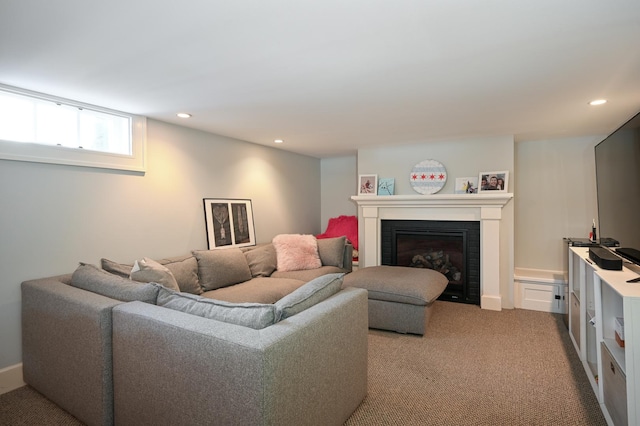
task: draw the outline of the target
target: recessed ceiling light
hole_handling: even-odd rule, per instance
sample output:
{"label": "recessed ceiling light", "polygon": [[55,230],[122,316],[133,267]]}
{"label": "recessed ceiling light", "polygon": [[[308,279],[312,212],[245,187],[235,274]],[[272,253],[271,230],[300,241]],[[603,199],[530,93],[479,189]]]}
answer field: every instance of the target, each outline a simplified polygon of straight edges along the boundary
{"label": "recessed ceiling light", "polygon": [[591,105],[594,106],[605,104],[608,101],[604,99],[597,99],[599,100],[594,100],[588,103]]}
{"label": "recessed ceiling light", "polygon": [[188,113],[177,113],[177,116],[181,118],[190,118],[192,115]]}
{"label": "recessed ceiling light", "polygon": [[279,144],[283,143],[285,141],[282,139],[276,139],[275,138],[274,143]]}

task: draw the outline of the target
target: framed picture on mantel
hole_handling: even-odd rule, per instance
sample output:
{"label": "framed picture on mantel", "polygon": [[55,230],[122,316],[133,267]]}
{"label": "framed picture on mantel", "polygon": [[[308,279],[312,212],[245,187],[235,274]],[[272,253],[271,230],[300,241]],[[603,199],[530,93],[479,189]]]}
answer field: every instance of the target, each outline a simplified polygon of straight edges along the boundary
{"label": "framed picture on mantel", "polygon": [[395,179],[393,178],[380,178],[377,185],[378,189],[377,194],[378,196],[387,195],[394,195]]}
{"label": "framed picture on mantel", "polygon": [[255,233],[251,200],[237,199],[220,199],[204,198],[203,200],[205,213],[205,218],[208,246],[209,250],[224,248],[250,246],[255,245]]}
{"label": "framed picture on mantel", "polygon": [[491,172],[481,172],[479,176],[478,192],[480,193],[484,192],[491,191],[507,192],[508,180],[508,171],[495,171]]}
{"label": "framed picture on mantel", "polygon": [[358,195],[377,195],[378,183],[378,179],[377,175],[373,174],[364,174],[359,176]]}

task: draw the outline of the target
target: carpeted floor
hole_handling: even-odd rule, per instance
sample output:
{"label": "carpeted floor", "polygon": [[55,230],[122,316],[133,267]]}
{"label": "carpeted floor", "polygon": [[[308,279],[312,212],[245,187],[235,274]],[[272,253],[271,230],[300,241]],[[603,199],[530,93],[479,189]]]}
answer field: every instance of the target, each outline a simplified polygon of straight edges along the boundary
{"label": "carpeted floor", "polygon": [[[422,337],[371,330],[369,334],[369,383],[368,396],[345,425],[581,425],[607,425],[560,316],[552,314],[525,310],[505,310],[498,312],[483,310],[476,306],[438,301],[426,335]],[[0,425],[79,425],[78,421],[27,386],[0,396]]]}
{"label": "carpeted floor", "polygon": [[560,315],[526,310],[504,310],[500,312],[482,310],[476,306],[447,302],[436,302],[434,313],[424,338],[371,330],[369,336],[369,391],[366,399],[348,421],[349,425],[607,425]]}

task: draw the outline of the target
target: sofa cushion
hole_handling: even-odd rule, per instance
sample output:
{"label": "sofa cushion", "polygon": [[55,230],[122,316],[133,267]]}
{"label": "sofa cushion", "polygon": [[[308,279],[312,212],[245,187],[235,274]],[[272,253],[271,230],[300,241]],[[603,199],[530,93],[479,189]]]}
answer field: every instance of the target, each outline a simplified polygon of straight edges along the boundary
{"label": "sofa cushion", "polygon": [[277,260],[277,270],[282,271],[286,271],[303,270],[319,268],[322,264],[318,252],[318,247],[316,238],[312,235],[294,234],[281,234],[274,237],[272,241],[276,252]]}
{"label": "sofa cushion", "polygon": [[238,248],[229,248],[225,249],[209,250],[192,251],[197,260],[200,284],[203,290],[207,291],[250,280],[252,278],[249,266],[243,252]]}
{"label": "sofa cushion", "polygon": [[339,268],[344,268],[344,252],[346,244],[346,237],[341,237],[321,239],[317,239],[317,243],[319,256],[323,265],[328,266],[335,266]]}
{"label": "sofa cushion", "polygon": [[247,260],[253,278],[260,277],[268,277],[276,270],[277,264],[277,259],[275,249],[273,244],[269,243],[256,246],[244,251],[244,254]]}
{"label": "sofa cushion", "polygon": [[[198,278],[198,267],[196,259],[191,253],[187,255],[172,257],[158,260],[158,263],[167,267],[173,275],[181,291],[194,294],[201,294],[203,290],[200,285]],[[113,274],[126,278],[130,276],[133,264],[123,264],[112,261],[108,259],[102,258],[101,263],[102,269]]]}
{"label": "sofa cushion", "polygon": [[235,303],[239,303],[244,302],[269,304],[274,303],[295,290],[305,284],[308,280],[304,281],[296,279],[264,277],[257,277],[241,283],[201,293],[203,297]]}
{"label": "sofa cushion", "polygon": [[110,273],[103,270],[94,265],[81,263],[79,267],[72,273],[71,285],[92,292],[121,301],[141,301],[149,303],[155,303],[158,291],[158,286],[149,283],[144,284],[126,279]]}
{"label": "sofa cushion", "polygon": [[193,294],[201,294],[203,290],[200,284],[198,276],[198,266],[196,258],[191,254],[179,256],[159,260],[158,262],[166,267],[173,273],[181,292],[185,292]]}
{"label": "sofa cushion", "polygon": [[160,284],[168,288],[176,291],[180,291],[179,287],[173,274],[168,268],[153,260],[145,257],[140,260],[136,260],[132,269],[130,278],[135,281],[142,282],[152,282]]}
{"label": "sofa cushion", "polygon": [[266,327],[275,323],[276,319],[276,307],[272,304],[244,303],[233,303],[210,299],[195,295],[184,293],[179,293],[156,284],[149,285],[155,285],[158,290],[157,305],[167,308],[206,318],[248,327],[255,329],[261,329]]}
{"label": "sofa cushion", "polygon": [[322,266],[319,268],[309,270],[289,271],[274,271],[270,278],[275,278],[280,279],[284,278],[300,280],[306,283],[314,279],[323,275],[334,273],[345,273],[345,270],[334,266]]}
{"label": "sofa cushion", "polygon": [[340,291],[343,281],[344,274],[340,273],[338,274],[329,274],[313,279],[275,303],[277,311],[277,321],[290,317],[324,300]]}
{"label": "sofa cushion", "polygon": [[345,287],[352,286],[368,290],[368,299],[422,306],[430,305],[443,293],[447,286],[449,281],[445,275],[432,269],[400,266],[381,265],[361,268],[345,276],[343,284]]}
{"label": "sofa cushion", "polygon": [[122,264],[102,257],[101,261],[101,265],[102,269],[108,272],[119,276],[123,278],[129,278],[132,270],[133,264]]}

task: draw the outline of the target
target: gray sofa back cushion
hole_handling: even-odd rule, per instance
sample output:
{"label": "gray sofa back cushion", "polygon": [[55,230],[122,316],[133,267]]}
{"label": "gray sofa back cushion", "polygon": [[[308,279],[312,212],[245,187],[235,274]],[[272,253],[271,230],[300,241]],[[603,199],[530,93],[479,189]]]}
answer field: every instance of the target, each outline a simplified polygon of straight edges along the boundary
{"label": "gray sofa back cushion", "polygon": [[94,265],[86,264],[82,264],[73,272],[70,285],[95,293],[121,301],[141,301],[149,303],[155,303],[157,297],[159,285],[138,283],[115,275],[100,269]]}
{"label": "gray sofa back cushion", "polygon": [[342,287],[344,273],[336,273],[321,276],[310,281],[275,303],[277,311],[277,321],[285,319],[303,311],[337,293]]}
{"label": "gray sofa back cushion", "polygon": [[339,268],[344,268],[344,253],[346,242],[346,237],[340,237],[321,239],[317,239],[318,252],[323,266],[335,266]]}
{"label": "gray sofa back cushion", "polygon": [[156,284],[150,284],[155,286],[158,290],[157,305],[167,308],[199,316],[206,318],[257,329],[261,329],[276,323],[276,307],[272,304],[244,303],[233,303],[204,298],[199,296],[183,293],[178,293]]}
{"label": "gray sofa back cushion", "polygon": [[180,291],[193,294],[200,294],[203,292],[198,275],[198,266],[196,258],[191,254],[188,255],[173,257],[157,261],[168,268],[174,276],[178,284]]}
{"label": "gray sofa back cushion", "polygon": [[[166,266],[173,275],[181,291],[194,294],[201,294],[203,291],[200,285],[198,277],[198,267],[196,259],[192,254],[179,256],[156,260],[160,264]],[[106,271],[124,278],[129,278],[133,264],[123,264],[115,262],[105,258],[101,258],[101,267]]]}
{"label": "gray sofa back cushion", "polygon": [[262,277],[268,277],[276,270],[277,264],[277,258],[274,246],[270,243],[266,243],[247,249],[243,250],[246,259],[250,269],[253,278]]}
{"label": "gray sofa back cushion", "polygon": [[193,252],[198,264],[198,273],[201,287],[206,291],[212,290],[250,280],[252,277],[250,269],[244,254],[239,248],[230,248],[226,249],[206,250],[197,250]]}
{"label": "gray sofa back cushion", "polygon": [[130,276],[133,264],[122,264],[102,257],[101,261],[101,265],[102,269],[112,274],[118,275],[123,278],[127,278]]}

